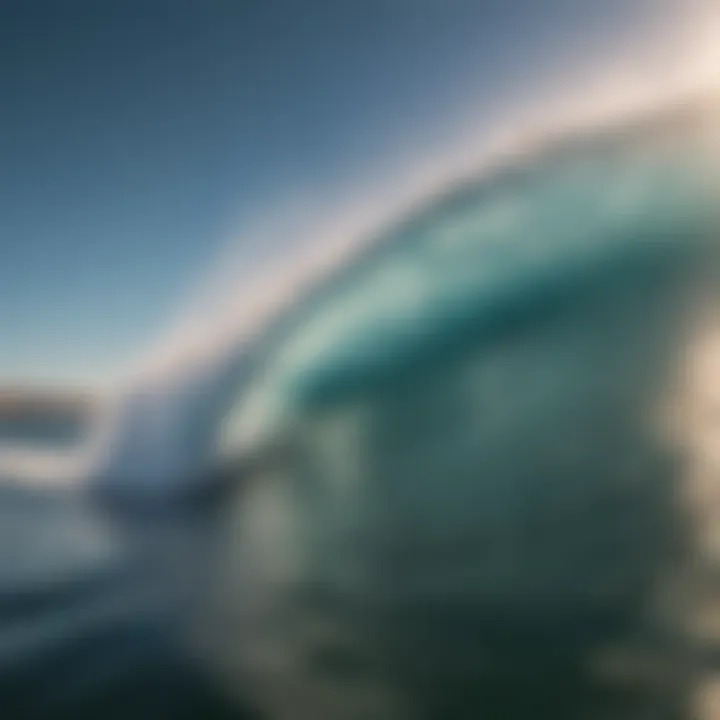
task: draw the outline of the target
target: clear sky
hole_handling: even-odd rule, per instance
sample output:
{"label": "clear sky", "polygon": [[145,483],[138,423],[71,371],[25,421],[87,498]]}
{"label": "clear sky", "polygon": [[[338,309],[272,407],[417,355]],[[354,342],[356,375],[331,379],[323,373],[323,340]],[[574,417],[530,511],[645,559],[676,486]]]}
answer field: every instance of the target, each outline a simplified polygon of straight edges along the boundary
{"label": "clear sky", "polygon": [[[572,74],[574,63],[631,45],[661,17],[664,0],[224,0],[82,0],[5,0],[0,11],[0,384],[100,382],[116,373],[166,327],[230,235],[243,244],[243,219],[269,213],[296,189],[351,183],[354,176],[380,174],[396,159],[443,143],[475,113],[479,127],[550,77]],[[282,242],[269,251],[282,254]]]}

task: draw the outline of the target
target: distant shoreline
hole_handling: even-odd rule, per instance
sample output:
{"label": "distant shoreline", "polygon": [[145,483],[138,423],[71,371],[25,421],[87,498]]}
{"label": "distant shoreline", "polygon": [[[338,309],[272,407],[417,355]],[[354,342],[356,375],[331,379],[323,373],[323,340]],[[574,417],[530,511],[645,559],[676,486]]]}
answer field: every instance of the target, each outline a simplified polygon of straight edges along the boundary
{"label": "distant shoreline", "polygon": [[77,441],[84,433],[88,425],[96,401],[91,393],[84,391],[65,390],[23,389],[11,388],[0,390],[0,442],[24,443],[29,442],[34,445],[51,446],[71,444]]}
{"label": "distant shoreline", "polygon": [[6,388],[0,390],[0,415],[12,415],[18,413],[71,413],[80,413],[84,414],[91,410],[96,400],[89,391],[81,390],[58,390]]}

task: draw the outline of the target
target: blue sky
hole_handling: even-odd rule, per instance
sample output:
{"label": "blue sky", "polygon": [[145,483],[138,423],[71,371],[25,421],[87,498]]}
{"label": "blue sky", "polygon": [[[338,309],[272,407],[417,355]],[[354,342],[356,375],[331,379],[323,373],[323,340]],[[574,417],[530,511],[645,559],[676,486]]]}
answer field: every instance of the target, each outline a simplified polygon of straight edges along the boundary
{"label": "blue sky", "polygon": [[[4,2],[0,24],[0,383],[96,383],[114,375],[158,336],[208,269],[222,244],[242,226],[244,218],[273,212],[279,200],[300,189],[352,183],[354,176],[380,177],[394,158],[441,144],[475,112],[479,128],[552,76],[572,75],[575,63],[599,57],[611,47],[627,46],[662,15],[662,2],[646,0],[537,0],[493,2],[489,0],[199,0],[89,1]],[[282,242],[268,251],[282,254]]]}

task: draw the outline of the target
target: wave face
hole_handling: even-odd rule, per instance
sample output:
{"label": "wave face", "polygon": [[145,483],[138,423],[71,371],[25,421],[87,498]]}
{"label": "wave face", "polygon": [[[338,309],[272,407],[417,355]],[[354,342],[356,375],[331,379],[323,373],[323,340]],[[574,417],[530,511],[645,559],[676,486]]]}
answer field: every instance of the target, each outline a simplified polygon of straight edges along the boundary
{"label": "wave face", "polygon": [[[230,523],[219,652],[230,674],[268,712],[282,718],[430,718],[491,716],[630,717],[672,715],[685,692],[682,649],[671,640],[678,627],[664,616],[665,592],[685,538],[676,493],[689,474],[683,448],[656,426],[697,320],[708,308],[717,312],[718,240],[707,116],[695,108],[563,141],[450,192],[413,214],[300,299],[259,339],[243,398],[225,424],[224,452],[249,468]],[[640,667],[652,655],[663,659],[641,679],[604,677],[602,653],[609,644]]]}

